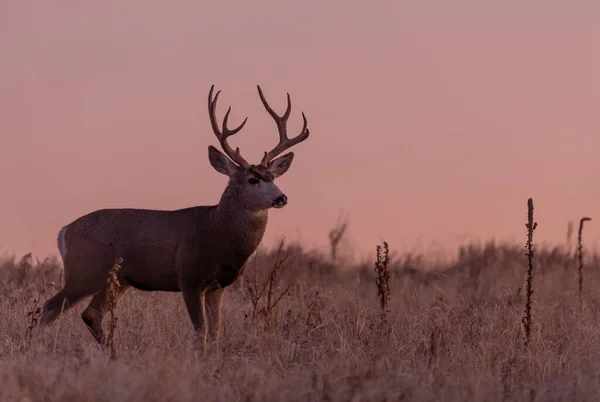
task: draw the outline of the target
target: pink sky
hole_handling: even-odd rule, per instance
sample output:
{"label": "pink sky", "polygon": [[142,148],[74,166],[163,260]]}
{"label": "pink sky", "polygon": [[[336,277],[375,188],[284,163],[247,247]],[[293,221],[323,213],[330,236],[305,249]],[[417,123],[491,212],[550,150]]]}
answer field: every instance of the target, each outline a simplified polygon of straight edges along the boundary
{"label": "pink sky", "polygon": [[110,207],[172,209],[217,203],[227,179],[210,168],[206,147],[217,144],[207,119],[206,100],[211,83],[222,89],[219,115],[232,105],[231,126],[249,116],[245,129],[231,140],[255,164],[277,140],[276,127],[260,103],[255,86],[260,83],[272,106],[282,113],[288,91],[293,104],[289,130],[295,134],[301,129],[301,111],[306,112],[312,136],[294,149],[296,157],[290,171],[276,182],[290,199],[287,208],[272,211],[263,244],[270,245],[282,235],[317,246],[327,245],[327,233],[342,209],[350,215],[350,233],[357,251],[370,251],[384,238],[396,250],[448,248],[468,239],[509,239],[525,243],[526,198],[534,197],[538,242],[564,242],[568,221],[588,215],[596,219],[585,226],[588,247],[600,246],[600,3],[596,0],[574,2],[556,1],[377,1],[335,0],[331,1],[173,2],[152,1],[54,2],[7,0],[0,5],[0,179],[0,251],[54,253],[56,235],[61,226],[92,210]]}

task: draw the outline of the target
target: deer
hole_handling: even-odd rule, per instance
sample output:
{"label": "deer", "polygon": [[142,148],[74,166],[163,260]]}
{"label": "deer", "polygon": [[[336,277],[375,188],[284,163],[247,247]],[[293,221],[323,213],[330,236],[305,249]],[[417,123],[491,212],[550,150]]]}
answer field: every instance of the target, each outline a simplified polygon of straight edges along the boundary
{"label": "deer", "polygon": [[302,112],[303,128],[297,136],[288,139],[287,123],[291,110],[291,96],[287,93],[287,107],[283,115],[278,115],[267,102],[261,87],[257,85],[260,100],[276,124],[279,136],[279,143],[264,155],[259,165],[250,164],[242,157],[239,148],[233,149],[227,139],[241,131],[247,121],[247,116],[236,129],[229,129],[227,125],[231,107],[226,112],[220,129],[217,121],[216,112],[220,90],[213,96],[214,84],[208,93],[208,109],[210,124],[223,152],[212,145],[208,146],[208,159],[214,169],[230,178],[217,205],[197,206],[174,210],[160,210],[125,208],[100,209],[78,218],[60,229],[57,242],[64,269],[64,287],[44,303],[40,325],[46,326],[86,297],[92,296],[91,301],[80,316],[98,344],[105,347],[107,339],[103,330],[103,320],[108,311],[106,283],[109,269],[118,258],[122,259],[118,277],[120,286],[116,296],[117,301],[132,288],[143,291],[181,292],[194,332],[206,348],[207,339],[218,339],[221,322],[221,313],[225,290],[242,275],[245,263],[258,247],[266,230],[269,208],[283,208],[287,203],[287,197],[273,181],[288,171],[295,153],[280,154],[309,137],[306,115]]}

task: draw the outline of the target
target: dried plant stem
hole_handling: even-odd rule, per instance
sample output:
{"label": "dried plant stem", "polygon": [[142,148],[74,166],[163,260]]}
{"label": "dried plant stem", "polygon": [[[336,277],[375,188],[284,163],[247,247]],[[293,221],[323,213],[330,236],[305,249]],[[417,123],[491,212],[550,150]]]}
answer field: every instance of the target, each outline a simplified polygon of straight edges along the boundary
{"label": "dried plant stem", "polygon": [[376,249],[377,253],[377,259],[375,264],[376,280],[376,284],[378,291],[378,296],[382,318],[385,316],[390,295],[390,291],[389,282],[390,274],[388,270],[389,260],[389,252],[388,243],[384,241],[382,247],[378,245]]}
{"label": "dried plant stem", "polygon": [[107,342],[110,349],[110,358],[114,361],[117,357],[117,355],[114,337],[118,319],[115,311],[117,303],[119,287],[121,286],[117,275],[123,261],[123,258],[118,258],[108,273],[107,286],[107,306],[110,314],[109,331]]}
{"label": "dried plant stem", "polygon": [[332,263],[336,263],[337,261],[338,250],[340,243],[346,232],[348,225],[348,217],[342,218],[341,215],[339,219],[338,217],[338,222],[334,228],[329,232],[328,237],[329,237],[331,252],[330,250]]}
{"label": "dried plant stem", "polygon": [[26,334],[25,335],[27,343],[30,345],[32,340],[33,334],[34,329],[38,326],[41,315],[41,308],[39,305],[38,298],[33,298],[33,304],[32,308],[27,314],[30,320],[30,322],[26,330]]}
{"label": "dried plant stem", "polygon": [[522,320],[525,333],[525,347],[529,345],[532,326],[532,306],[533,284],[533,273],[534,265],[533,260],[535,252],[533,242],[533,233],[537,226],[537,222],[534,222],[533,212],[534,213],[533,199],[529,198],[527,203],[528,209],[528,220],[526,224],[527,232],[527,240],[526,244],[528,261],[526,287],[526,298],[525,315]]}
{"label": "dried plant stem", "polygon": [[[290,254],[282,256],[283,245],[285,239],[283,239],[279,246],[277,259],[269,275],[266,279],[260,290],[259,289],[257,274],[257,267],[256,265],[252,284],[249,280],[245,281],[248,289],[253,307],[252,318],[254,319],[260,315],[264,318],[266,324],[270,324],[273,310],[282,299],[289,291],[291,284],[277,297],[275,297],[275,291],[274,287],[276,282],[277,274]],[[266,294],[266,298],[265,305],[259,309],[260,302]]]}
{"label": "dried plant stem", "polygon": [[580,303],[580,308],[582,305],[582,301],[583,273],[583,254],[582,237],[583,225],[585,221],[591,221],[591,217],[584,217],[580,219],[578,235],[578,273],[579,277],[578,288],[578,292]]}
{"label": "dried plant stem", "polygon": [[312,302],[308,305],[308,309],[306,321],[306,326],[310,326],[309,325],[311,321],[311,318],[317,314],[317,305],[319,293],[319,291],[315,291],[315,296]]}

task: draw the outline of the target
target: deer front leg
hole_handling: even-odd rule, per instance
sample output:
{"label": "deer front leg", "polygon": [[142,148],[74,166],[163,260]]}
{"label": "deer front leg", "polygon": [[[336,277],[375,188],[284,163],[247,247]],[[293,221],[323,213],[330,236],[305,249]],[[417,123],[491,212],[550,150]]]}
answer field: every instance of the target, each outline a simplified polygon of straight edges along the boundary
{"label": "deer front leg", "polygon": [[202,339],[203,347],[206,348],[207,334],[206,321],[205,298],[205,291],[198,288],[187,288],[182,290],[184,301],[194,329],[196,336],[201,336],[200,331],[202,331]]}
{"label": "deer front leg", "polygon": [[218,341],[220,332],[222,304],[225,291],[224,288],[209,289],[205,293],[206,307],[208,322],[207,320],[208,328],[208,335],[210,339]]}

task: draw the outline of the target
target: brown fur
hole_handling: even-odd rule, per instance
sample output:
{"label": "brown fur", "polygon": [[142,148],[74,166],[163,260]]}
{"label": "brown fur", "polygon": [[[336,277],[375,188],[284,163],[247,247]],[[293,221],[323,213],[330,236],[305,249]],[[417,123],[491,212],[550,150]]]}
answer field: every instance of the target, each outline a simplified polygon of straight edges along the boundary
{"label": "brown fur", "polygon": [[230,177],[230,181],[217,205],[194,207],[172,211],[137,209],[103,209],[78,218],[59,232],[58,246],[64,261],[65,286],[44,304],[42,319],[43,325],[52,322],[61,312],[70,308],[86,297],[93,295],[92,301],[82,314],[82,318],[97,341],[103,345],[105,338],[101,324],[107,311],[105,287],[108,271],[118,257],[123,259],[118,275],[121,288],[117,297],[122,297],[131,287],[148,291],[181,291],[195,331],[203,330],[203,339],[205,345],[209,328],[213,336],[218,337],[221,306],[225,289],[240,276],[245,263],[261,242],[267,223],[268,208],[283,207],[288,199],[273,183],[274,179],[285,173],[294,159],[292,151],[274,160],[277,155],[308,137],[307,120],[303,113],[304,126],[300,135],[289,140],[285,128],[291,108],[289,94],[287,110],[283,116],[277,116],[267,103],[259,86],[259,95],[267,111],[276,121],[280,139],[278,144],[272,151],[266,152],[260,165],[251,165],[241,156],[239,149],[233,150],[227,142],[227,138],[241,130],[246,120],[236,129],[230,131],[226,125],[229,112],[224,116],[222,132],[216,121],[215,112],[219,92],[212,98],[213,85],[209,91],[208,108],[212,128],[227,156],[210,145],[208,149],[209,161],[215,170]]}
{"label": "brown fur", "polygon": [[268,168],[262,165],[254,165],[250,166],[249,170],[255,177],[265,181],[270,182],[274,181],[274,177],[272,173],[268,170]]}
{"label": "brown fur", "polygon": [[[95,295],[82,316],[96,340],[102,344],[105,339],[101,324],[106,313],[104,289],[108,271],[116,258],[123,257],[122,267],[119,273],[119,280],[122,286],[121,297],[131,287],[148,291],[182,291],[186,306],[195,330],[204,329],[204,342],[208,336],[206,320],[213,336],[217,336],[220,311],[224,288],[237,279],[245,262],[258,246],[266,229],[268,210],[250,211],[245,209],[239,193],[249,174],[267,177],[270,172],[255,168],[241,171],[228,184],[218,205],[194,207],[171,211],[135,209],[105,209],[96,211],[77,219],[66,227],[65,242],[67,251],[64,257],[65,287],[44,304],[43,322],[48,323],[86,297]],[[200,300],[205,300],[208,311],[203,314],[203,304]]]}

